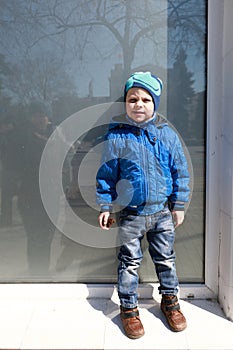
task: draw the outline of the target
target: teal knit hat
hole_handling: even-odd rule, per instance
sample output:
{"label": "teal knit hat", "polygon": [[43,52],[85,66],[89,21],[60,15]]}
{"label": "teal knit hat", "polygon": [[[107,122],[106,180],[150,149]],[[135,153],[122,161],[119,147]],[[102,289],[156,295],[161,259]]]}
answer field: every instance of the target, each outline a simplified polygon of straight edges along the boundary
{"label": "teal knit hat", "polygon": [[127,93],[131,88],[136,87],[142,88],[149,92],[149,93],[152,97],[154,103],[155,109],[156,110],[158,109],[160,101],[160,98],[162,90],[163,84],[160,78],[157,77],[149,72],[134,72],[126,82],[124,92],[124,101],[126,101],[126,97]]}

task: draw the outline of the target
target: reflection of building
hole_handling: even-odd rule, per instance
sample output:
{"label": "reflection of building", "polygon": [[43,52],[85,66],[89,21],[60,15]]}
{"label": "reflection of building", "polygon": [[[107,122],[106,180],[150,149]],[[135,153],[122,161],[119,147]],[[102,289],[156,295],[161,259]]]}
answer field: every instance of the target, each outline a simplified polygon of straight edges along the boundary
{"label": "reflection of building", "polygon": [[110,97],[112,101],[118,100],[122,95],[122,86],[124,85],[123,68],[122,64],[115,64],[114,69],[111,70],[111,75],[109,79],[110,89]]}
{"label": "reflection of building", "polygon": [[93,79],[91,79],[89,83],[88,88],[89,94],[88,92],[88,97],[93,97]]}

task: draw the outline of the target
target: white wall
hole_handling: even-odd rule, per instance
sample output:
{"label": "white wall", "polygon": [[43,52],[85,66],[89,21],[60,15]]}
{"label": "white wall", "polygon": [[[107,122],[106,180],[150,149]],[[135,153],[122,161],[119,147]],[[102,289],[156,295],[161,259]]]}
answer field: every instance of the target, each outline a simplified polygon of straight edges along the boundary
{"label": "white wall", "polygon": [[219,273],[219,299],[227,316],[233,320],[233,175],[233,92],[233,20],[233,0],[224,0],[223,42],[222,53],[222,65],[223,87],[222,99],[223,103],[223,113],[221,123],[221,151],[220,174],[221,191],[220,212],[220,225],[221,239],[220,250]]}
{"label": "white wall", "polygon": [[206,232],[206,284],[210,289],[216,293],[227,317],[233,321],[233,176],[233,69],[233,0],[212,0],[208,2],[208,75],[207,118],[208,122],[207,127],[207,209]]}

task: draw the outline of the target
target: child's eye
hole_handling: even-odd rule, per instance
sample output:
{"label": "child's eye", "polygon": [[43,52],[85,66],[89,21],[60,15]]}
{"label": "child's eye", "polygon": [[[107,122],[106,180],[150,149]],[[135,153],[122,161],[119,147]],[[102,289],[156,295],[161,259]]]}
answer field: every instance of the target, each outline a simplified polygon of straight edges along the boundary
{"label": "child's eye", "polygon": [[133,98],[128,100],[129,103],[133,103],[137,102],[137,99]]}

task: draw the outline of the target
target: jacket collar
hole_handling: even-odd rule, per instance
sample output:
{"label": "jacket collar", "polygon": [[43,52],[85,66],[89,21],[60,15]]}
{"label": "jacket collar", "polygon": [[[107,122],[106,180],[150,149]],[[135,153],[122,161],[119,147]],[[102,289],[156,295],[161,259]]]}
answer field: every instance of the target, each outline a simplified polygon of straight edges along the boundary
{"label": "jacket collar", "polygon": [[132,126],[136,128],[141,128],[147,130],[152,133],[154,134],[154,126],[158,127],[156,128],[161,128],[169,124],[167,120],[164,116],[159,113],[156,112],[152,118],[146,122],[142,123],[137,123],[135,122],[126,115],[121,115],[113,117],[109,127],[109,129],[112,129],[117,127],[121,127],[132,128]]}

